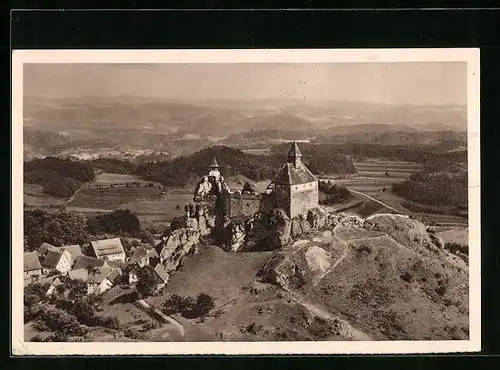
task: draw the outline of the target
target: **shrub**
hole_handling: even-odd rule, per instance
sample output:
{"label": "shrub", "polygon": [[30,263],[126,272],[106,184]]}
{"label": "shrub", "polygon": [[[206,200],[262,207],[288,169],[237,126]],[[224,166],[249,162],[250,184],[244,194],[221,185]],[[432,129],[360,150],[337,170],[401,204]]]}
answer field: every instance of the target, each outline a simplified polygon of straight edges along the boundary
{"label": "shrub", "polygon": [[190,319],[199,317],[204,316],[210,312],[215,306],[214,299],[210,296],[204,293],[200,293],[196,298],[190,297],[183,297],[176,295],[172,295],[169,299],[164,302],[162,310],[165,314],[170,315],[174,314],[179,313],[184,317]]}
{"label": "shrub", "polygon": [[107,233],[115,234],[118,233],[127,233],[135,236],[140,235],[141,230],[140,221],[136,215],[128,209],[123,210],[117,210],[113,212],[96,216],[88,220],[87,225],[89,232],[94,234]]}
{"label": "shrub", "polygon": [[98,317],[98,318],[97,322],[99,326],[105,327],[111,329],[119,330],[121,326],[119,321],[117,317],[113,316],[114,317]]}
{"label": "shrub", "polygon": [[68,313],[61,310],[51,310],[40,313],[39,317],[35,323],[35,328],[40,331],[53,331],[69,335],[82,335],[86,334],[88,330],[77,321],[76,317]]}
{"label": "shrub", "polygon": [[195,302],[192,297],[182,297],[178,295],[174,294],[163,303],[162,310],[166,315],[170,315],[178,313],[183,313],[191,310]]}

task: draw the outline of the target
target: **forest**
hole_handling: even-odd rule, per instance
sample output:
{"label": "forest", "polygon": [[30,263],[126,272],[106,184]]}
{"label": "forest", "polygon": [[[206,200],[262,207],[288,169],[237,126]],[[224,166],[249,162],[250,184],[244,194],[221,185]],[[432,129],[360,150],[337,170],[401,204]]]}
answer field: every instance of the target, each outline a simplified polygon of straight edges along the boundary
{"label": "forest", "polygon": [[69,197],[84,183],[95,179],[95,172],[92,166],[87,163],[54,157],[48,157],[41,159],[33,159],[24,163],[24,182],[43,186],[43,192],[57,197],[61,197],[65,198]]}

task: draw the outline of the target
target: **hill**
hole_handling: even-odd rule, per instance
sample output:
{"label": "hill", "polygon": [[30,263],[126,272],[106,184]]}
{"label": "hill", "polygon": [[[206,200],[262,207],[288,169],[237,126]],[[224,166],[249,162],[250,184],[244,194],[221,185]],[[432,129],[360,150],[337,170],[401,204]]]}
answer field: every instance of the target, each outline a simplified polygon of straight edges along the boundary
{"label": "hill", "polygon": [[[174,318],[183,324],[187,341],[211,340],[216,341],[339,340],[450,340],[467,339],[469,335],[468,269],[467,262],[434,244],[435,239],[422,223],[400,215],[378,215],[362,220],[347,216],[339,223],[322,231],[312,232],[274,252],[248,252],[226,253],[214,246],[202,245],[197,254],[185,256],[179,269],[170,277],[167,295],[195,296],[200,293],[208,294],[215,299],[215,308],[202,320],[190,320],[175,314]],[[152,305],[160,307],[165,300],[166,296],[150,298]]]}
{"label": "hill", "polygon": [[[397,106],[359,102],[303,101],[276,99],[265,99],[257,101],[204,101],[180,102],[143,97],[119,96],[115,97],[86,97],[66,99],[55,99],[35,97],[25,97],[24,103],[25,153],[30,156],[71,154],[79,150],[94,153],[99,149],[123,151],[132,150],[154,150],[166,152],[171,156],[186,155],[207,147],[233,134],[244,134],[240,139],[236,136],[221,144],[234,146],[243,145],[247,147],[275,144],[276,135],[267,138],[263,132],[260,138],[247,136],[248,132],[263,131],[280,131],[286,133],[282,139],[309,139],[327,143],[347,141],[400,144],[411,142],[423,143],[414,137],[415,132],[424,133],[439,130],[465,133],[466,123],[465,107]],[[400,132],[404,134],[398,139]]]}
{"label": "hill", "polygon": [[[241,175],[254,181],[259,181],[273,178],[286,161],[286,156],[290,144],[286,143],[281,151],[277,149],[274,155],[259,155],[246,153],[241,150],[219,145],[204,149],[187,156],[181,156],[170,161],[140,164],[137,168],[137,174],[148,180],[161,182],[168,186],[184,185],[189,181],[206,174],[215,155],[220,166],[221,172],[227,177]],[[307,146],[303,154],[305,162],[314,173],[354,173],[356,170],[351,160],[340,154],[333,155],[327,150],[320,146]]]}

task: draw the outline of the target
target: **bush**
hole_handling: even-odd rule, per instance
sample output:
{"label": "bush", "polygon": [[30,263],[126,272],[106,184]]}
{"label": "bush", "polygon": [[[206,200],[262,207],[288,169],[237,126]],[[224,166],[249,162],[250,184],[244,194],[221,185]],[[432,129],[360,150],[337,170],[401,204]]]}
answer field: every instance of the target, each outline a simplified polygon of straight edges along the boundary
{"label": "bush", "polygon": [[182,313],[191,310],[195,302],[193,298],[189,297],[183,297],[174,294],[163,303],[162,310],[166,315],[170,315],[178,313]]}
{"label": "bush", "polygon": [[335,183],[324,181],[319,181],[319,191],[320,191],[327,195],[325,200],[323,200],[319,203],[326,205],[331,205],[335,204],[344,203],[352,200],[354,197],[344,186],[335,184]]}
{"label": "bush", "polygon": [[183,297],[176,295],[172,295],[169,299],[164,302],[162,311],[168,315],[179,313],[184,317],[190,319],[199,317],[204,316],[210,312],[215,306],[214,299],[210,296],[204,293],[200,293],[196,298],[190,297]]}
{"label": "bush", "polygon": [[87,225],[89,232],[93,234],[108,233],[112,234],[125,233],[135,236],[139,236],[141,233],[141,226],[138,217],[128,209],[123,210],[117,210],[113,212],[96,216],[88,220]]}
{"label": "bush", "polygon": [[146,243],[152,246],[155,246],[155,239],[153,235],[150,231],[146,230],[145,229],[142,233],[141,238],[142,243]]}
{"label": "bush", "polygon": [[121,328],[121,324],[116,316],[112,316],[114,317],[98,317],[98,318],[97,322],[99,326],[105,327],[111,329],[119,330]]}
{"label": "bush", "polygon": [[155,329],[161,326],[160,325],[157,321],[150,321],[142,325],[142,331],[146,331]]}
{"label": "bush", "polygon": [[83,335],[88,332],[87,328],[86,328],[79,323],[75,316],[61,310],[51,310],[40,313],[39,317],[35,323],[35,328],[40,331],[53,331],[64,334],[69,335]]}

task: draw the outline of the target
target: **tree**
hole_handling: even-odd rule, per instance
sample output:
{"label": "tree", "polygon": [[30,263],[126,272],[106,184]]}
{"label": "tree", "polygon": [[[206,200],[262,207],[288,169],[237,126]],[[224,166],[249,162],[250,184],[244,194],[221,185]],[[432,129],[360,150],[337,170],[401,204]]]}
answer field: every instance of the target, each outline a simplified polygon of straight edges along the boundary
{"label": "tree", "polygon": [[144,297],[151,296],[154,294],[158,282],[158,278],[155,271],[149,266],[146,266],[138,270],[137,275],[138,281],[136,285],[136,288],[139,294]]}
{"label": "tree", "polygon": [[255,189],[253,185],[248,182],[245,182],[243,186],[243,192],[252,193],[256,192],[255,191]]}
{"label": "tree", "polygon": [[385,172],[384,176],[389,177],[390,175],[388,171],[385,171]]}
{"label": "tree", "polygon": [[113,234],[120,233],[127,233],[135,236],[140,235],[141,229],[140,221],[136,215],[128,209],[123,210],[117,210],[113,212],[96,216],[93,218],[88,220],[87,225],[89,232],[94,234],[105,233],[109,233]]}
{"label": "tree", "polygon": [[155,239],[153,235],[150,231],[146,230],[143,230],[142,233],[142,240],[140,240],[144,243],[146,243],[152,246],[155,246]]}
{"label": "tree", "polygon": [[26,210],[24,213],[24,237],[26,241],[27,250],[35,250],[44,242],[52,244],[56,246],[60,246],[64,244],[85,244],[89,239],[89,235],[86,229],[86,221],[84,217],[78,213],[66,212],[49,213],[42,210]]}

